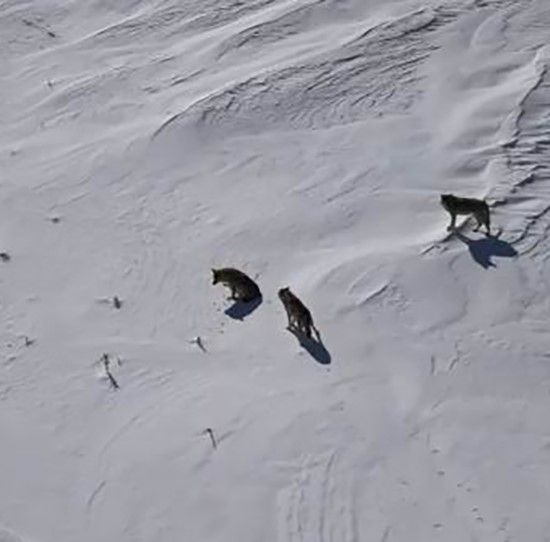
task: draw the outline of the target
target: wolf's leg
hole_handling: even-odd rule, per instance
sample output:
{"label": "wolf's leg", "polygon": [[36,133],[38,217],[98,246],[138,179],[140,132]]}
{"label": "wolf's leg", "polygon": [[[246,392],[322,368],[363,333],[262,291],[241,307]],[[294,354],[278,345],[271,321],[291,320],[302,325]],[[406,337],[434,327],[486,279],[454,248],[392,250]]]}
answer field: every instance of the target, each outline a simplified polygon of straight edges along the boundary
{"label": "wolf's leg", "polygon": [[321,338],[319,330],[312,324],[312,326],[311,326],[314,332],[318,342],[321,343]]}
{"label": "wolf's leg", "polygon": [[452,213],[450,213],[451,215],[451,221],[447,229],[448,232],[452,231],[455,229],[456,219],[456,214]]}
{"label": "wolf's leg", "polygon": [[289,311],[287,311],[288,325],[288,329],[291,329],[292,327],[292,319],[291,315]]}

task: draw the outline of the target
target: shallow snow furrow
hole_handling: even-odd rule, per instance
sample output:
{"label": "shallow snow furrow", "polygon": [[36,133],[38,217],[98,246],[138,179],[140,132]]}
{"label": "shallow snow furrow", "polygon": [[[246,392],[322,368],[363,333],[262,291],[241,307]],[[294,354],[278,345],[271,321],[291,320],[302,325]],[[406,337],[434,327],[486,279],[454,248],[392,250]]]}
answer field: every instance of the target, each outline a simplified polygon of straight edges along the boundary
{"label": "shallow snow furrow", "polygon": [[168,36],[191,34],[212,29],[233,21],[248,14],[273,4],[276,0],[252,0],[245,2],[237,0],[212,0],[198,1],[194,0],[181,3],[176,3],[150,10],[143,11],[98,31],[86,39],[103,46],[112,46],[116,44],[126,44],[128,40],[140,39],[142,45],[144,40],[156,42],[161,32]]}
{"label": "shallow snow furrow", "polygon": [[223,41],[219,47],[218,58],[220,59],[229,55],[233,55],[245,48],[247,52],[254,48],[261,48],[268,44],[277,42],[295,35],[304,31],[310,21],[319,11],[329,9],[338,3],[334,0],[315,0],[312,3],[296,7],[287,12],[282,15],[248,27],[231,36]]}

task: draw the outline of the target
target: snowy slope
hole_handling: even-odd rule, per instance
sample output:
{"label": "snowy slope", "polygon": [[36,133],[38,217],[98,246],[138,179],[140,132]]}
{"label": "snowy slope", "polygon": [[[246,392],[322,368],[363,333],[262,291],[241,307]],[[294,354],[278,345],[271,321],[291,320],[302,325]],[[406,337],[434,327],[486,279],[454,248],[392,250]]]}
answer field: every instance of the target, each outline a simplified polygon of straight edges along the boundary
{"label": "snowy slope", "polygon": [[[0,0],[0,251],[10,255],[0,266],[0,542],[275,542],[550,541],[550,341],[548,337],[550,218],[550,6],[546,0],[311,0]],[[488,239],[464,223],[460,235],[446,239],[447,216],[438,203],[441,191],[489,199],[501,237]],[[223,287],[211,285],[210,267],[237,266],[259,281],[265,301],[242,321],[229,317]],[[311,308],[327,349],[306,350],[285,330],[286,318],[276,293],[288,284]],[[99,358],[107,352],[118,390],[112,388]]]}

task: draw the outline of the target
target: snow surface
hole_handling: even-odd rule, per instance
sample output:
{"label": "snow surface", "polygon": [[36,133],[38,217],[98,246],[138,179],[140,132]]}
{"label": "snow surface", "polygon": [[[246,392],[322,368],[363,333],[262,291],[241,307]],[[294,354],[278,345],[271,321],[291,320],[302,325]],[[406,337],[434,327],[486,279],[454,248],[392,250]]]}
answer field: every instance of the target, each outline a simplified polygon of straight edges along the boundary
{"label": "snow surface", "polygon": [[[549,333],[550,163],[550,2],[543,0],[0,0],[0,250],[10,256],[0,263],[0,542],[411,542],[538,542],[550,540],[550,355]],[[447,215],[438,203],[441,191],[489,199],[500,238],[487,239],[462,220],[461,235],[446,237]],[[258,279],[264,302],[240,321],[227,314],[226,290],[211,285],[210,267],[235,266]],[[277,289],[288,284],[311,309],[326,346],[304,349],[288,331]],[[113,388],[100,357],[106,352],[118,389]]]}

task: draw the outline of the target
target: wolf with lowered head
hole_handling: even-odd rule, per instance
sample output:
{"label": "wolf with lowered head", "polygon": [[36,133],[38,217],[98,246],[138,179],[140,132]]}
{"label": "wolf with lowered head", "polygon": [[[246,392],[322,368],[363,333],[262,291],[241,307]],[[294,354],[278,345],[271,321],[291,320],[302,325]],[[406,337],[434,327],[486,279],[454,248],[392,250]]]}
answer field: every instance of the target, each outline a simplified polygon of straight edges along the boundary
{"label": "wolf with lowered head", "polygon": [[310,339],[312,335],[312,330],[314,331],[318,341],[320,342],[321,340],[319,332],[315,326],[310,312],[300,299],[295,294],[291,292],[289,286],[278,290],[278,295],[286,311],[288,319],[288,329],[297,331],[303,333],[306,337]]}
{"label": "wolf with lowered head", "polygon": [[243,272],[234,268],[222,268],[218,269],[212,269],[213,279],[213,285],[220,283],[229,288],[231,293],[230,299],[247,303],[260,298],[262,294],[257,284]]}

